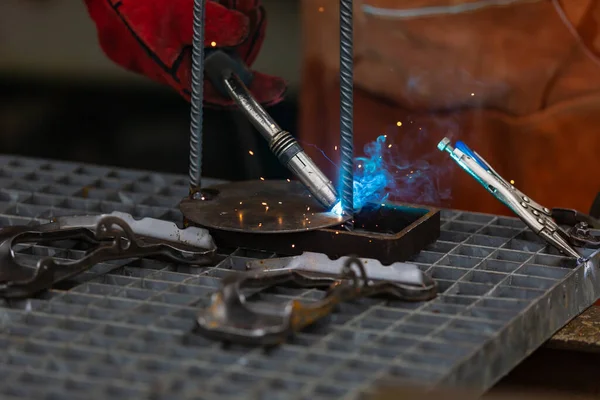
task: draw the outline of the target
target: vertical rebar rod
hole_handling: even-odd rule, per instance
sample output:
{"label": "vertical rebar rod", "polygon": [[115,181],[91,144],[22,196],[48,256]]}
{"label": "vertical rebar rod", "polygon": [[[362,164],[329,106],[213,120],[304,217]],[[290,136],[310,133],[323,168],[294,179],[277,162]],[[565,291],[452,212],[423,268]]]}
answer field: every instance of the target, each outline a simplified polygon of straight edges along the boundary
{"label": "vertical rebar rod", "polygon": [[203,117],[204,63],[204,34],[205,12],[206,0],[194,0],[193,19],[193,42],[191,73],[191,113],[190,136],[190,151],[189,170],[190,188],[192,193],[197,192],[201,187],[203,144]]}
{"label": "vertical rebar rod", "polygon": [[[341,203],[343,212],[348,215],[353,215],[353,170],[354,166],[353,141],[353,0],[340,0],[340,156],[341,172],[340,170],[341,194]],[[346,225],[348,229],[353,229],[353,222],[351,218]]]}

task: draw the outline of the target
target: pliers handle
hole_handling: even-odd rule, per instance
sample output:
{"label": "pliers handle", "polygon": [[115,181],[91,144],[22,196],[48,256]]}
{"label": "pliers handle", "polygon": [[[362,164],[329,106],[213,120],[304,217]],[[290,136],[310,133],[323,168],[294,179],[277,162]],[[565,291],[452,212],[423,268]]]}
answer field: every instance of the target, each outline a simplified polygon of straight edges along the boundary
{"label": "pliers handle", "polygon": [[[489,192],[513,211],[529,228],[562,253],[581,261],[582,257],[575,247],[600,248],[600,239],[591,235],[589,231],[590,227],[599,225],[598,221],[591,217],[580,213],[574,210],[558,209],[551,210],[539,204],[523,193],[497,173],[482,157],[460,141],[453,147],[448,138],[444,138],[438,145],[438,150],[448,152],[461,168],[471,175]],[[563,229],[563,225],[570,225],[569,229]]]}

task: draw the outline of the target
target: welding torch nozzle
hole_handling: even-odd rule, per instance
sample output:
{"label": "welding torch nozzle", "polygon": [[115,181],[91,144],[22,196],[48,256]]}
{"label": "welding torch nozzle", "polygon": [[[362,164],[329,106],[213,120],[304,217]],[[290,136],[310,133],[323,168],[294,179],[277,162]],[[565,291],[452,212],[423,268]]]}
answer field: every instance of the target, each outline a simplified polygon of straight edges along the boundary
{"label": "welding torch nozzle", "polygon": [[216,88],[223,94],[227,95],[235,101],[239,108],[267,141],[271,150],[281,162],[285,166],[300,180],[314,197],[329,211],[338,203],[338,196],[331,182],[312,160],[304,151],[300,145],[290,133],[281,129],[267,112],[254,98],[247,88],[252,79],[252,74],[243,64],[222,51],[218,50],[207,54],[205,62],[205,69],[208,77]]}

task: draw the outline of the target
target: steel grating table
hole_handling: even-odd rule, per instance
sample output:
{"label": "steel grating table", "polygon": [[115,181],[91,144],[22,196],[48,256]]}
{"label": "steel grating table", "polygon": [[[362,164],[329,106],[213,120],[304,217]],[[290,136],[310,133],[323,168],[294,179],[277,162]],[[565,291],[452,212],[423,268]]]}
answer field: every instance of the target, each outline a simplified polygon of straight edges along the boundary
{"label": "steel grating table", "polygon": [[[276,257],[260,250],[221,249],[217,266],[197,268],[143,260],[105,263],[33,299],[1,303],[0,310],[0,397],[83,399],[109,397],[113,399],[149,398],[208,399],[234,398],[282,399],[361,398],[379,384],[468,385],[484,392],[571,319],[598,299],[598,275],[593,264],[578,267],[547,246],[517,219],[465,212],[443,211],[441,239],[411,260],[437,280],[443,293],[430,303],[411,303],[370,299],[344,304],[336,314],[292,338],[287,344],[271,350],[233,346],[226,347],[191,333],[197,308],[208,303],[222,276],[243,269],[248,259]],[[0,226],[41,222],[58,215],[123,211],[138,217],[148,216],[181,222],[178,203],[189,192],[186,177],[0,155]],[[45,254],[75,260],[84,250],[33,245],[18,247],[18,258],[33,263]],[[323,291],[281,288],[252,296],[258,300],[280,303],[296,298],[309,300],[323,297]],[[590,251],[594,263],[600,257]]]}

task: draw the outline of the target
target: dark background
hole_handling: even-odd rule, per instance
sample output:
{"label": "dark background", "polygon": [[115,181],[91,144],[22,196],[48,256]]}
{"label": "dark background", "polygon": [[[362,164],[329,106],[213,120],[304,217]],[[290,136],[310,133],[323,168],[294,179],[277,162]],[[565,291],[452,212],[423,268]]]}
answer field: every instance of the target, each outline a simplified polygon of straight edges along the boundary
{"label": "dark background", "polygon": [[[77,161],[176,173],[187,174],[189,159],[189,105],[172,90],[125,71],[115,65],[105,57],[98,45],[95,27],[88,15],[83,0],[3,0],[0,4],[0,153]],[[227,180],[288,177],[288,173],[269,151],[265,141],[238,112],[206,110],[205,122],[203,175]],[[300,15],[298,1],[263,0],[269,21],[266,41],[254,66],[260,71],[282,77],[290,83],[285,102],[269,109],[276,121],[293,135],[296,130],[297,91],[300,67],[300,44],[299,37]]]}
{"label": "dark background", "polygon": [[[3,78],[0,102],[2,131],[11,133],[0,137],[0,147],[2,153],[112,165],[125,167],[186,174],[189,163],[189,104],[170,90],[152,86],[142,87],[67,81],[61,79],[49,80],[38,78]],[[259,178],[283,178],[289,175],[270,152],[265,141],[239,112],[207,110],[204,114],[204,146],[203,175],[230,180]],[[276,121],[286,130],[294,132],[296,124],[296,96],[292,91],[284,102],[269,109]],[[249,155],[249,150],[254,151],[254,156]]]}

